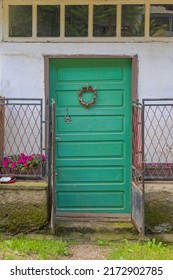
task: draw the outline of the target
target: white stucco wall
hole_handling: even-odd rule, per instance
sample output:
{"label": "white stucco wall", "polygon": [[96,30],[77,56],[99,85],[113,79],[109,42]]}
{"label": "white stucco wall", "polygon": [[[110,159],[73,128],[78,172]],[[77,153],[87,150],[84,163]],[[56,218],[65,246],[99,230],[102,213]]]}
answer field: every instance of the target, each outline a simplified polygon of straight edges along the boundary
{"label": "white stucco wall", "polygon": [[0,43],[2,40],[2,0],[0,0]]}
{"label": "white stucco wall", "polygon": [[173,97],[173,42],[165,43],[166,42],[140,43],[61,43],[11,43],[3,42],[0,47],[1,65],[0,71],[1,85],[0,94],[7,97],[44,97],[44,54],[61,55],[91,55],[95,54],[100,55],[128,55],[132,56],[137,54],[139,63],[138,82],[138,91],[139,99],[155,97],[157,98],[161,97],[168,98]]}

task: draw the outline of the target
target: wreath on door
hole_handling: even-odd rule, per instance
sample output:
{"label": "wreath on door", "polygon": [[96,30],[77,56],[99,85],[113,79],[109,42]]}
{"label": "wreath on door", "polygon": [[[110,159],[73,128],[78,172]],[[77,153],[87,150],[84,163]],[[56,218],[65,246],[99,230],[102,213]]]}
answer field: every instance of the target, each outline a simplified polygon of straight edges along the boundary
{"label": "wreath on door", "polygon": [[[82,87],[82,89],[79,93],[79,101],[81,105],[87,108],[88,108],[94,104],[96,100],[97,96],[96,89],[91,86],[87,86],[89,87]],[[83,94],[87,92],[91,92],[93,93],[93,97],[90,102],[85,102],[83,98]]]}

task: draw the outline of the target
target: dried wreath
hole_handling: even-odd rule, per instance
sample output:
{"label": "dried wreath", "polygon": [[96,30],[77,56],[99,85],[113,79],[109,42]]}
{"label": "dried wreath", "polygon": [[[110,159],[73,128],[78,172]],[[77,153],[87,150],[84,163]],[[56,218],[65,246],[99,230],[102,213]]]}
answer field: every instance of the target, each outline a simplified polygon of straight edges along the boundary
{"label": "dried wreath", "polygon": [[[96,100],[97,96],[96,89],[91,86],[87,86],[89,87],[82,87],[82,89],[79,93],[79,101],[81,105],[87,108],[88,108],[94,104]],[[93,99],[89,102],[88,103],[84,101],[83,96],[84,92],[85,93],[88,92],[92,92],[94,96],[93,95]]]}

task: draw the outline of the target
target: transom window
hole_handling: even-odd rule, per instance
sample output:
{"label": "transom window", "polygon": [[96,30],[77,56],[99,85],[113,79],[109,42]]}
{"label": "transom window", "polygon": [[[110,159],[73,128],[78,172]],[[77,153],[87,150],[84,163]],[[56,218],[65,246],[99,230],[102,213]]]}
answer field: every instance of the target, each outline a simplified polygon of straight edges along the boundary
{"label": "transom window", "polygon": [[131,39],[136,40],[159,40],[165,38],[173,38],[173,0],[166,1],[148,0],[129,1],[117,0],[106,1],[102,0],[83,0],[79,1],[67,0],[62,1],[58,0],[6,0],[4,3],[4,15],[5,27],[4,40],[11,41],[112,41],[127,41]]}

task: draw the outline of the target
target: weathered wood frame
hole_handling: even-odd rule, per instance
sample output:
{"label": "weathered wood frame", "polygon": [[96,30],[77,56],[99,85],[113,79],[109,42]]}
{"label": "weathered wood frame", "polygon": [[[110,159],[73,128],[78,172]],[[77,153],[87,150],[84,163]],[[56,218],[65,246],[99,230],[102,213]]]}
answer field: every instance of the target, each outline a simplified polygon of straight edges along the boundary
{"label": "weathered wood frame", "polygon": [[[117,0],[80,0],[63,0],[65,1],[57,0],[3,0],[3,20],[4,26],[3,39],[4,41],[27,42],[143,42],[164,41],[168,42],[173,40],[173,37],[150,37],[150,4],[173,4],[173,0]],[[130,5],[134,4],[138,5],[142,4],[145,5],[145,35],[140,37],[121,37],[121,13],[123,4]],[[65,5],[89,5],[88,30],[88,37],[65,37],[65,28],[64,24],[65,20]],[[93,37],[93,5],[117,5],[116,31],[116,37]],[[32,5],[33,9],[32,20],[32,37],[9,37],[8,33],[9,27],[9,5]],[[37,5],[61,5],[60,14],[60,37],[45,37],[43,38],[37,37]]]}

